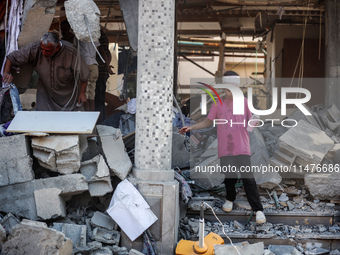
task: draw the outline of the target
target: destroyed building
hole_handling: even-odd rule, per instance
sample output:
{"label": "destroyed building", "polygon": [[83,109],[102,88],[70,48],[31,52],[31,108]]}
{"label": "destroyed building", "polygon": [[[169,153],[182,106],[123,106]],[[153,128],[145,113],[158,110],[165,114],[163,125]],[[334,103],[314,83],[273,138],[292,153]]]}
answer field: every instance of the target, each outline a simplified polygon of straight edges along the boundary
{"label": "destroyed building", "polygon": [[[90,42],[98,39],[102,28],[107,36],[115,74],[108,76],[105,95],[106,121],[98,121],[99,112],[35,112],[38,75],[30,64],[11,71],[14,86],[2,86],[0,96],[0,219],[0,254],[90,254],[191,254],[193,242],[197,247],[203,239],[213,254],[275,254],[340,254],[340,143],[339,22],[340,4],[335,0],[311,1],[165,0],[9,0],[0,3],[1,65],[9,53],[39,40],[43,34],[49,31],[61,34],[60,23],[67,18],[77,39]],[[212,173],[212,167],[220,166],[217,150],[218,143],[215,127],[193,131],[184,135],[177,133],[181,127],[200,122],[223,93],[211,91],[212,97],[199,86],[203,83],[213,87],[221,83],[224,71],[236,71],[241,76],[241,89],[258,118],[258,126],[250,132],[251,162],[267,222],[259,225],[249,204],[241,180],[236,184],[237,195],[232,212],[226,214],[221,208],[225,200],[224,173]],[[203,206],[205,225],[203,231],[200,211]],[[125,103],[132,97],[134,107]],[[216,237],[217,243],[209,243],[212,236]],[[181,240],[188,241],[191,246],[182,245]]]}

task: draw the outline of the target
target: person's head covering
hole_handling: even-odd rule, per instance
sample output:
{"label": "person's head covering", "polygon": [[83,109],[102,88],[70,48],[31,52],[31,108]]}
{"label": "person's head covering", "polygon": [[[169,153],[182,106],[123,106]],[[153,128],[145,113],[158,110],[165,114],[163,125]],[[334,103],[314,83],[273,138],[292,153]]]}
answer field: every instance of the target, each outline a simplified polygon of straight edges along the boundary
{"label": "person's head covering", "polygon": [[240,77],[236,72],[232,71],[229,71],[225,72],[222,78],[222,83],[225,84],[229,84],[233,85],[237,87],[240,87]]}

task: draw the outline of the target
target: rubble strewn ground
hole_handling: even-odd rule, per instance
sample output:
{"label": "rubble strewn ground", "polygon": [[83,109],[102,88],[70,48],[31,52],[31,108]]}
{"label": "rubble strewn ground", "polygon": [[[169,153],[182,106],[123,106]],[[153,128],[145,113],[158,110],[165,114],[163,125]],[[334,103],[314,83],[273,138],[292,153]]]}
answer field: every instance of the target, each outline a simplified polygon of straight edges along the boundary
{"label": "rubble strewn ground", "polygon": [[[120,182],[128,177],[132,167],[132,163],[126,151],[120,130],[111,127],[97,126],[98,137],[87,137],[83,135],[36,137],[21,135],[0,138],[1,147],[7,148],[0,156],[0,248],[1,254],[48,254],[82,254],[86,255],[103,254],[140,254],[135,250],[128,251],[126,247],[120,247],[120,238],[125,234],[106,212],[112,197],[112,193]],[[339,172],[310,171],[311,164],[320,164],[320,169],[330,169],[340,163],[340,137],[338,131],[337,108],[332,105],[331,109],[315,108],[320,112],[306,118],[297,111],[289,118],[296,119],[301,127],[295,130],[266,123],[251,134],[252,165],[256,166],[280,163],[280,165],[296,166],[299,172],[255,174],[259,189],[261,201],[268,219],[276,219],[257,226],[250,216],[251,209],[247,201],[241,182],[237,183],[238,196],[234,204],[233,212],[241,218],[223,221],[224,232],[233,239],[246,255],[248,251],[259,250],[260,254],[274,255],[292,254],[339,254],[340,242],[339,208],[340,194]],[[225,196],[224,175],[206,173],[203,178],[195,173],[194,169],[188,169],[188,139],[176,134],[174,144],[181,147],[173,151],[173,155],[181,155],[171,163],[186,180],[194,193],[188,204],[182,204],[189,213],[182,215],[179,231],[179,237],[188,240],[198,240],[198,217],[193,217],[200,209],[202,201],[211,206],[220,217],[226,215],[221,209]],[[196,146],[201,155],[199,165],[204,166],[218,164],[216,136],[205,130],[203,134],[197,134]],[[221,226],[216,220],[206,220],[205,234],[214,232],[226,239]],[[317,217],[328,216],[331,220],[327,223],[310,224],[308,220],[311,215]],[[279,223],[280,215],[299,215],[299,219],[290,219],[291,224]],[[224,245],[216,249],[215,254],[233,254],[233,249]],[[247,215],[248,221],[241,221],[242,215]],[[302,137],[304,141],[296,141],[295,137]],[[30,243],[40,243],[33,247]],[[283,246],[284,242],[290,245]]]}

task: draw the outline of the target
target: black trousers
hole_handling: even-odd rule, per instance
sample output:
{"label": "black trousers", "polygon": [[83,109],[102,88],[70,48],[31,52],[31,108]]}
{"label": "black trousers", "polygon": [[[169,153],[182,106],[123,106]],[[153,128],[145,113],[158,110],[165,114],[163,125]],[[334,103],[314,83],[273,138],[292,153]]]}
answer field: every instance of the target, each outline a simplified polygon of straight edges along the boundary
{"label": "black trousers", "polygon": [[[261,203],[258,190],[257,185],[253,176],[253,173],[240,173],[242,178],[243,184],[246,194],[247,199],[254,212],[255,211],[263,211],[263,207]],[[230,167],[234,166],[238,168],[238,169],[242,166],[251,166],[250,155],[238,155],[236,156],[225,156],[220,158],[221,167],[226,166],[226,167],[230,166]],[[238,179],[236,172],[225,172],[225,178],[224,182],[227,192],[226,199],[233,202],[236,197],[236,192],[235,185]]]}
{"label": "black trousers", "polygon": [[98,77],[96,84],[95,95],[95,111],[100,111],[100,115],[98,119],[97,124],[100,124],[105,120],[106,116],[105,99],[106,85],[107,77]]}

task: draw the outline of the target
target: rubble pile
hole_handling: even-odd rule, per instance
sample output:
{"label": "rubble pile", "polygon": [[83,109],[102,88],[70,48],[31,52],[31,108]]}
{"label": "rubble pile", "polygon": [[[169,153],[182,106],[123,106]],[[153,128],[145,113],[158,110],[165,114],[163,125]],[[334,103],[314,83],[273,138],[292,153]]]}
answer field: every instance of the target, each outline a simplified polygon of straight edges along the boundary
{"label": "rubble pile", "polygon": [[113,191],[120,181],[125,179],[131,170],[132,164],[125,150],[120,130],[104,126],[97,126],[98,138],[89,138],[84,135],[52,135],[48,136],[18,135],[0,138],[0,142],[3,152],[0,157],[0,254],[59,254],[63,255],[72,254],[129,254],[126,247],[119,247],[121,234],[120,229],[114,220],[105,212],[108,208]]}
{"label": "rubble pile", "polygon": [[[313,247],[301,241],[307,239],[313,236],[323,236],[325,239],[338,238],[340,231],[340,226],[338,223],[331,226],[327,226],[320,224],[313,226],[305,226],[299,225],[291,226],[280,223],[275,224],[269,223],[258,225],[253,221],[251,221],[246,225],[237,221],[223,222],[224,234],[221,226],[219,222],[212,222],[205,220],[205,236],[211,232],[213,232],[223,237],[228,244],[225,234],[229,236],[230,238],[254,240],[262,239],[264,240],[269,238],[272,239],[293,240],[297,244],[293,246],[286,246],[290,249],[297,249],[300,253],[296,254],[320,254],[310,252],[317,249],[323,249],[319,247]],[[185,217],[180,222],[180,229],[179,231],[181,238],[188,240],[198,240],[199,224],[199,220],[195,218],[189,218]],[[288,254],[286,253],[277,253],[273,250],[276,245],[269,245],[268,249],[276,254]],[[325,253],[319,253],[322,254],[329,254],[330,250],[324,250]],[[337,254],[335,249],[332,254]],[[240,253],[243,255],[249,253]],[[254,253],[258,255],[262,253]],[[295,253],[287,253],[291,255]]]}
{"label": "rubble pile", "polygon": [[[314,199],[338,201],[340,198],[340,131],[339,127],[340,119],[340,110],[333,104],[328,110],[319,105],[307,110],[312,114],[307,117],[298,109],[291,115],[286,118],[285,125],[276,125],[271,121],[264,122],[260,127],[256,128],[250,134],[252,172],[259,187],[270,190],[280,186],[281,180],[292,179],[300,179],[304,180],[304,184]],[[191,140],[199,140],[196,144],[192,143],[191,150],[192,162],[195,161],[195,168],[191,169],[190,174],[190,178],[197,184],[206,190],[210,190],[217,187],[223,182],[224,174],[216,171],[212,174],[208,169],[219,164],[219,160],[217,156],[217,140],[216,136],[210,134],[210,138],[213,137],[214,141],[207,139],[206,130],[199,133],[197,132],[191,136]],[[196,169],[200,170],[199,174]]]}

